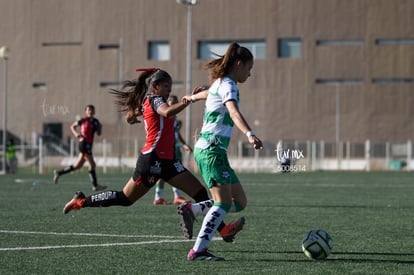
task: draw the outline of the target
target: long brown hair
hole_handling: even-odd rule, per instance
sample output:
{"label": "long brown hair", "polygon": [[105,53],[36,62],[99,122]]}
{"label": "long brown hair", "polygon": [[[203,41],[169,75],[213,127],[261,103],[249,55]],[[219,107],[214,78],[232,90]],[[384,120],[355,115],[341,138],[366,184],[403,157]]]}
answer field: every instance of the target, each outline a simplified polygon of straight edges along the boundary
{"label": "long brown hair", "polygon": [[229,46],[226,52],[223,56],[219,55],[216,55],[220,57],[210,61],[204,65],[204,69],[211,70],[210,76],[210,81],[213,82],[218,78],[222,78],[228,75],[233,65],[238,61],[240,61],[244,63],[253,60],[253,56],[249,49],[242,47],[237,43],[233,42]]}
{"label": "long brown hair", "polygon": [[109,92],[114,95],[116,99],[115,102],[117,105],[121,106],[121,111],[127,113],[134,113],[138,116],[142,115],[141,106],[148,91],[150,90],[153,83],[158,83],[167,79],[171,79],[171,76],[165,71],[158,68],[147,68],[143,69],[137,69],[136,72],[142,72],[137,79],[124,81],[122,87],[120,91],[113,89]]}

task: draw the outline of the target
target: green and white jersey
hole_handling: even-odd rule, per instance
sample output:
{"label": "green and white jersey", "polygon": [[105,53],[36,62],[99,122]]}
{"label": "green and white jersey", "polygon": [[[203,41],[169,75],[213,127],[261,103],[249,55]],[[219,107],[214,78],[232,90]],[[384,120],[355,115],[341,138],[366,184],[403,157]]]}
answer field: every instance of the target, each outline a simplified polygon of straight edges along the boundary
{"label": "green and white jersey", "polygon": [[207,99],[206,99],[203,124],[199,138],[194,147],[205,149],[214,144],[225,150],[227,150],[231,137],[234,124],[225,105],[226,101],[233,100],[239,105],[239,90],[235,82],[230,77],[225,77],[222,79],[218,79],[211,85]]}

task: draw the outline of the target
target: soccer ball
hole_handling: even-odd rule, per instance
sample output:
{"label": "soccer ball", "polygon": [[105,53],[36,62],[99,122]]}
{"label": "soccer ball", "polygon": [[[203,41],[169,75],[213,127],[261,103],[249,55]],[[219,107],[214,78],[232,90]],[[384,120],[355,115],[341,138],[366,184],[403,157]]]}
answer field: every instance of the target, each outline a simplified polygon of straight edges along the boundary
{"label": "soccer ball", "polygon": [[312,259],[316,260],[320,260],[324,259],[328,257],[333,247],[333,242],[332,238],[329,233],[323,230],[312,230],[305,234],[302,243],[302,249],[306,256]]}

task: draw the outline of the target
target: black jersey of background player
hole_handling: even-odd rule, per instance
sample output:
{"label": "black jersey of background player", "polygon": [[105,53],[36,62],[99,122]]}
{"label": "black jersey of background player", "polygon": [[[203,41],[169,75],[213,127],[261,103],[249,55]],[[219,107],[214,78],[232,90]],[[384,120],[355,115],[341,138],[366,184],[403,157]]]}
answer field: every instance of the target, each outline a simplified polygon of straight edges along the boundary
{"label": "black jersey of background player", "polygon": [[78,121],[78,125],[80,126],[80,135],[81,133],[80,141],[84,141],[89,144],[92,144],[95,132],[100,128],[100,123],[98,119],[91,117],[87,117],[83,118]]}

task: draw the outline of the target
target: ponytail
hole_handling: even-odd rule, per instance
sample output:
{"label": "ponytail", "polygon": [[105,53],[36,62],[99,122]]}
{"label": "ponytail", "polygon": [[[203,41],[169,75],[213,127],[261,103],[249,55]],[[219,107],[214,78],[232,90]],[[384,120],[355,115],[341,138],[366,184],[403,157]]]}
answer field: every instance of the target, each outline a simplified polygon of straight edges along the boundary
{"label": "ponytail", "polygon": [[222,78],[229,74],[230,70],[237,61],[240,61],[244,63],[253,60],[253,56],[249,49],[242,47],[237,43],[233,42],[229,46],[226,52],[223,56],[217,55],[219,58],[210,61],[204,65],[204,69],[211,70],[210,79],[211,82],[219,78]]}
{"label": "ponytail", "polygon": [[167,72],[162,70],[158,68],[139,68],[135,70],[138,72],[142,72],[136,80],[128,80],[123,82],[123,85],[120,91],[113,89],[109,92],[114,95],[116,99],[114,103],[121,107],[121,112],[126,112],[127,118],[134,114],[137,116],[143,115],[142,114],[141,106],[148,91],[151,87],[152,83],[157,83],[167,78],[171,79],[171,76]]}

